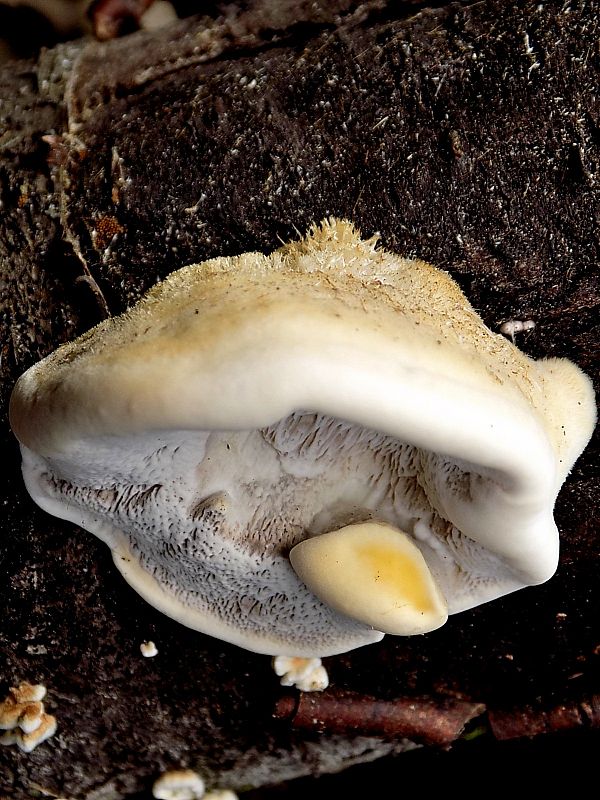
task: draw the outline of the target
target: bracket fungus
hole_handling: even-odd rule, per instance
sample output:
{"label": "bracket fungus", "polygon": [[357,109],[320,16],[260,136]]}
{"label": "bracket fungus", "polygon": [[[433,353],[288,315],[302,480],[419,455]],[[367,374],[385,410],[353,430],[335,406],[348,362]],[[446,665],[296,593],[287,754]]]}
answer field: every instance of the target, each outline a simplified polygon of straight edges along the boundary
{"label": "bracket fungus", "polygon": [[259,653],[313,658],[340,653],[381,639],[384,633],[413,634],[434,630],[452,614],[552,577],[558,562],[558,534],[552,511],[560,486],[590,437],[596,419],[591,381],[570,361],[552,358],[535,362],[485,325],[448,274],[419,260],[406,260],[377,247],[376,238],[362,240],[350,223],[331,219],[267,257],[257,252],[209,261],[175,271],[123,316],[107,320],[29,369],[18,381],[10,402],[11,425],[22,446],[24,480],[33,499],[46,511],[84,527],[108,544],[125,579],[152,605],[190,627]]}
{"label": "bracket fungus", "polygon": [[42,701],[46,694],[46,689],[43,685],[37,684],[22,683],[17,687],[11,687],[7,696],[0,704],[0,731],[5,731],[0,737],[0,745],[16,745],[23,753],[30,753],[40,744],[54,735],[57,729],[56,717],[46,713]]}

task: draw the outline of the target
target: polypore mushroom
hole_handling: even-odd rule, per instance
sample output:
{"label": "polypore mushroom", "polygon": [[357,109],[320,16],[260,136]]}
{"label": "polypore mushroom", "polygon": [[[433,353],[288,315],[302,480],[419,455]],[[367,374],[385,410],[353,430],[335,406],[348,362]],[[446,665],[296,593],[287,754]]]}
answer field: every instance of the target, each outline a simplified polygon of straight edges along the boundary
{"label": "polypore mushroom", "polygon": [[94,532],[112,548],[116,565],[136,590],[157,608],[186,625],[257,652],[312,658],[342,652],[380,639],[383,634],[431,631],[452,614],[549,578],[558,564],[558,535],[552,511],[559,488],[591,435],[596,413],[590,381],[573,363],[559,359],[532,361],[502,336],[488,330],[449,275],[421,261],[409,261],[377,248],[375,238],[362,241],[349,223],[331,220],[267,257],[258,253],[217,259],[176,271],[123,316],[108,320],[36,365],[21,377],[11,399],[10,420],[22,447],[24,477],[31,496],[45,510]]}

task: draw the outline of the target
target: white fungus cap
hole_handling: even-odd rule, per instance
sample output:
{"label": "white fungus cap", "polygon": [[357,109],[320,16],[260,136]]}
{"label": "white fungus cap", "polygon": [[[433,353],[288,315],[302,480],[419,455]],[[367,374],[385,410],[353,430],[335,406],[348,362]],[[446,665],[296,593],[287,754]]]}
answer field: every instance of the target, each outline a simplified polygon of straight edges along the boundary
{"label": "white fungus cap", "polygon": [[[308,657],[331,655],[381,639],[384,625],[354,608],[364,605],[364,591],[355,580],[356,604],[341,601],[323,570],[310,576],[301,553],[326,547],[318,538],[357,523],[381,523],[409,540],[422,553],[421,575],[437,591],[432,620],[457,612],[551,577],[558,562],[558,535],[552,511],[559,488],[590,437],[596,418],[591,382],[574,364],[562,359],[532,360],[485,326],[449,275],[423,262],[406,260],[376,247],[376,239],[362,240],[349,223],[331,220],[267,257],[257,253],[218,259],[176,271],[122,317],[110,319],[30,369],[18,382],[11,399],[10,420],[22,447],[24,479],[33,499],[49,512],[80,525],[107,542],[124,577],[154,606],[189,626],[257,652]],[[289,551],[300,568],[299,576],[289,563]],[[398,584],[398,603],[407,589]]]}

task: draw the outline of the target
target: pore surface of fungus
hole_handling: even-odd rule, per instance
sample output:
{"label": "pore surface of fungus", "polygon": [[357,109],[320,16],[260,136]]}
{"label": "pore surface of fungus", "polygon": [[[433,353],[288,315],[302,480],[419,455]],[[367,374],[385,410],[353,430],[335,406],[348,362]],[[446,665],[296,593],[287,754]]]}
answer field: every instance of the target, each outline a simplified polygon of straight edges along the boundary
{"label": "pore surface of fungus", "polygon": [[[187,625],[257,652],[312,658],[342,652],[380,639],[384,632],[424,632],[442,624],[446,616],[551,577],[557,565],[559,541],[552,510],[560,486],[591,435],[596,413],[589,379],[573,364],[563,359],[532,361],[502,336],[488,330],[449,275],[421,261],[403,259],[361,239],[349,223],[329,219],[301,241],[283,246],[269,257],[256,253],[210,261],[174,272],[126,314],[103,323],[31,368],[18,382],[11,400],[11,424],[22,445],[24,480],[34,500],[47,511],[84,527],[106,541],[122,574],[151,604]],[[334,551],[340,563],[333,572],[321,566]]]}

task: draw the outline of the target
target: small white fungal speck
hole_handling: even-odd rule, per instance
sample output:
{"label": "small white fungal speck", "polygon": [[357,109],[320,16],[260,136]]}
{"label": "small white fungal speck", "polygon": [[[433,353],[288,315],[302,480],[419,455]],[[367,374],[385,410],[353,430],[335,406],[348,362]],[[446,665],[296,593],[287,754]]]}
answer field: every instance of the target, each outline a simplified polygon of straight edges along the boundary
{"label": "small white fungal speck", "polygon": [[153,797],[157,800],[199,800],[205,795],[205,785],[203,780],[199,774],[189,769],[182,769],[180,770],[173,770],[163,773],[155,782],[152,789]]}
{"label": "small white fungal speck", "polygon": [[301,691],[323,691],[329,684],[328,676],[320,658],[309,658],[278,656],[273,659],[273,668],[276,674],[281,677],[281,686],[294,686]]}
{"label": "small white fungal speck", "polygon": [[158,649],[153,641],[145,641],[140,644],[140,650],[142,655],[146,658],[155,657],[158,653]]}
{"label": "small white fungal speck", "polygon": [[535,322],[532,320],[509,320],[502,324],[499,329],[502,334],[510,337],[514,343],[514,335],[517,333],[529,331],[535,329]]}

